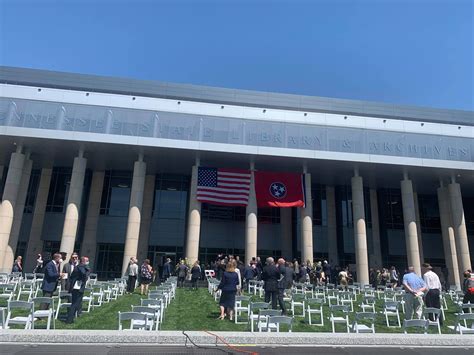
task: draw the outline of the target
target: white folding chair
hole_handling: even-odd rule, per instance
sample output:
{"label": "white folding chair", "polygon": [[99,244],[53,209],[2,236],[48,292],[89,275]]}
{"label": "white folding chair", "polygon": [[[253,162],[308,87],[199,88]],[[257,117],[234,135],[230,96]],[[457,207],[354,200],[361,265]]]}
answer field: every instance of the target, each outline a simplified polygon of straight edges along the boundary
{"label": "white folding chair", "polygon": [[355,317],[351,328],[353,333],[375,333],[375,327],[376,313],[374,312],[356,312]]}
{"label": "white folding chair", "polygon": [[[46,318],[47,320],[47,324],[46,329],[50,329],[52,322],[53,324],[53,329],[55,329],[54,305],[54,299],[51,297],[37,297],[32,299],[34,306],[32,329],[36,328],[35,327],[35,321]],[[43,308],[48,307],[45,309]]]}
{"label": "white folding chair", "polygon": [[[457,314],[456,315],[456,320],[455,324],[454,329],[455,332],[461,334],[474,334],[474,313],[459,313]],[[469,322],[471,323],[469,327]]]}
{"label": "white folding chair", "polygon": [[278,316],[282,314],[282,310],[266,309],[260,309],[258,314],[257,323],[257,327],[259,332],[267,332],[271,331],[270,328],[274,328],[277,326],[271,323],[268,323],[268,318],[271,316]]}
{"label": "white folding chair", "polygon": [[250,328],[251,332],[254,332],[254,321],[258,321],[259,315],[259,311],[263,309],[267,309],[271,306],[270,305],[269,303],[261,302],[253,302],[255,303],[250,303],[249,308],[249,316],[248,321],[250,325]]}
{"label": "white folding chair", "polygon": [[[293,316],[300,316],[305,317],[305,297],[304,293],[300,293],[300,294],[293,293],[291,299],[290,303],[291,307],[291,311]],[[302,310],[302,314],[295,314],[295,308],[300,306]]]}
{"label": "white folding chair", "polygon": [[403,325],[403,330],[404,334],[408,334],[406,329],[412,328],[420,330],[425,334],[427,333],[428,323],[428,321],[423,319],[413,319],[409,320],[404,320]]}
{"label": "white folding chair", "polygon": [[[158,310],[154,308],[143,306],[133,306],[132,304],[132,312],[136,312],[146,314],[148,318],[147,321],[146,330],[153,330],[155,327],[158,331],[160,315]],[[137,321],[133,322],[138,326],[142,326],[141,321]]]}
{"label": "white folding chair", "polygon": [[329,306],[330,312],[330,319],[332,327],[332,332],[335,333],[335,325],[338,324],[344,324],[346,328],[346,332],[350,333],[349,332],[349,317],[348,319],[349,307],[346,305],[331,305]]}
{"label": "white folding chair", "polygon": [[147,325],[148,317],[146,314],[137,312],[118,312],[119,324],[119,330],[124,330],[123,323],[125,321],[130,321],[130,325],[128,329],[126,330],[146,330],[148,325],[148,323]]}
{"label": "white folding chair", "polygon": [[[440,324],[441,310],[437,308],[428,307],[423,310],[423,311],[422,315],[423,319],[428,321],[427,327],[432,326],[433,326],[437,328],[439,334],[441,334],[441,328]],[[434,319],[432,321],[430,317]]]}
{"label": "white folding chair", "polygon": [[[324,298],[314,298],[310,299],[306,299],[306,313],[308,314],[309,324],[310,325],[324,326],[324,318],[323,314],[324,302]],[[312,323],[312,316],[313,314],[317,315],[321,318],[319,323]]]}
{"label": "white folding chair", "polygon": [[[23,301],[9,301],[7,309],[7,317],[5,323],[5,328],[8,329],[12,325],[24,325],[24,329],[31,329],[33,321],[33,314],[34,306],[33,302]],[[19,311],[19,315],[15,315],[17,309]]]}
{"label": "white folding chair", "polygon": [[244,314],[246,315],[246,319],[248,319],[249,314],[250,310],[250,297],[248,296],[236,296],[235,299],[234,314],[235,324],[243,324],[247,323],[247,321],[241,322],[243,321],[238,321],[238,318]]}
{"label": "white folding chair", "polygon": [[55,319],[58,319],[59,314],[62,309],[64,309],[68,310],[71,306],[72,305],[71,301],[72,295],[66,291],[60,291],[58,297],[58,303],[55,316]]}
{"label": "white folding chair", "polygon": [[[385,317],[387,327],[401,327],[400,319],[399,306],[400,303],[397,301],[385,301],[384,304],[383,309],[383,313]],[[389,319],[390,317],[394,317],[397,321],[397,325],[391,325]]]}
{"label": "white folding chair", "polygon": [[267,319],[267,323],[266,328],[268,332],[275,330],[276,332],[280,332],[280,324],[284,324],[288,325],[289,329],[288,332],[292,332],[293,318],[293,317],[277,315],[278,316],[268,316]]}

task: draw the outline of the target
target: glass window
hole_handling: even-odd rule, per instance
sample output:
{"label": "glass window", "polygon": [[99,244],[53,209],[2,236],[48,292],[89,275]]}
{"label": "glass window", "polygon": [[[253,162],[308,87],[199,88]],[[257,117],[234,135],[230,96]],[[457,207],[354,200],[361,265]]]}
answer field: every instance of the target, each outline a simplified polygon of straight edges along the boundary
{"label": "glass window", "polygon": [[189,176],[164,174],[160,174],[156,176],[155,185],[155,196],[153,206],[153,218],[168,219],[180,219],[184,220],[186,218],[188,193],[189,189]]}
{"label": "glass window", "polygon": [[279,224],[280,222],[280,208],[277,208],[268,207],[264,208],[258,208],[257,218],[258,222],[258,223],[267,224]]}
{"label": "glass window", "polygon": [[313,218],[313,225],[327,225],[327,213],[326,194],[326,190],[324,185],[317,184],[312,186],[312,196]]}
{"label": "glass window", "polygon": [[34,209],[35,202],[38,189],[41,172],[40,170],[32,170],[29,183],[27,195],[25,203],[24,212],[25,213],[33,213]]}
{"label": "glass window", "polygon": [[397,189],[383,189],[378,191],[380,198],[379,208],[381,216],[381,220],[385,228],[390,229],[404,229],[403,212],[402,202],[401,197],[401,190]]}
{"label": "glass window", "polygon": [[104,179],[104,185],[102,193],[100,214],[114,216],[127,216],[129,208],[132,179],[132,173],[128,171],[106,171]]}
{"label": "glass window", "polygon": [[437,196],[433,195],[418,195],[418,202],[420,217],[420,221],[422,232],[435,233],[440,233],[441,231],[440,217]]}
{"label": "glass window", "polygon": [[72,168],[54,168],[52,174],[51,180],[46,209],[46,212],[57,212],[61,213],[64,212],[68,194],[71,176]]}
{"label": "glass window", "polygon": [[98,279],[106,280],[121,277],[121,270],[123,259],[124,248],[124,244],[99,243],[98,248],[96,261],[96,265],[93,266],[98,275]]}

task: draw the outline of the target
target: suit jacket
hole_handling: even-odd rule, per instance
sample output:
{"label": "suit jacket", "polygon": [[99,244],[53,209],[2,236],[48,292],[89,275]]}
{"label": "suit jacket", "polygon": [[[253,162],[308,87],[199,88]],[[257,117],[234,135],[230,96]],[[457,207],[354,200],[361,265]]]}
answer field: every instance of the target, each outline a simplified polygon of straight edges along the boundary
{"label": "suit jacket", "polygon": [[[67,274],[67,279],[62,279],[61,282],[62,288],[65,290],[69,290],[70,282],[70,278],[73,271],[73,268],[71,263],[69,262],[65,264],[63,268],[63,273]],[[74,269],[78,266],[77,265],[73,267],[75,268]]]}
{"label": "suit jacket", "polygon": [[60,276],[57,265],[56,265],[54,261],[53,260],[48,263],[44,269],[44,277],[42,285],[42,290],[48,292],[53,292],[57,289],[58,280]]}
{"label": "suit jacket", "polygon": [[80,289],[78,290],[80,293],[84,293],[86,283],[89,277],[89,273],[90,273],[89,269],[86,265],[80,264],[78,266],[74,267],[74,269],[70,277],[69,287],[69,291],[71,294],[74,289],[74,285],[76,281],[78,281],[82,282]]}
{"label": "suit jacket", "polygon": [[278,268],[274,265],[266,265],[263,269],[262,276],[262,280],[265,281],[264,288],[265,291],[273,292],[278,290],[278,285],[280,276],[280,272]]}
{"label": "suit jacket", "polygon": [[280,274],[284,276],[282,280],[279,282],[278,287],[282,289],[288,289],[292,287],[293,283],[293,278],[294,274],[293,270],[289,267],[283,265],[279,267]]}

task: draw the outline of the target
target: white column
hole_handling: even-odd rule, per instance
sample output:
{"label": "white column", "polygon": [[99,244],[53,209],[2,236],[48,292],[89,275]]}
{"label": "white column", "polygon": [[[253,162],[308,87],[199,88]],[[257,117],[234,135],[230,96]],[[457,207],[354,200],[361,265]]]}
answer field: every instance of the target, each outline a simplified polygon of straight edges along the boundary
{"label": "white column", "polygon": [[357,169],[355,169],[355,175],[351,179],[352,195],[353,217],[354,228],[355,248],[356,265],[357,275],[357,281],[362,285],[369,284],[368,259],[367,238],[366,233],[365,212],[363,188],[363,182],[362,178],[359,174]]}
{"label": "white column", "polygon": [[472,270],[471,265],[469,247],[463,206],[461,190],[459,184],[455,182],[453,177],[453,180],[448,186],[449,195],[451,204],[452,219],[454,230],[458,264],[461,272],[468,270]]}
{"label": "white column", "polygon": [[301,250],[302,252],[301,263],[304,264],[309,260],[312,264],[314,260],[313,247],[313,209],[312,202],[311,179],[311,174],[307,173],[305,168],[304,178],[305,184],[305,192],[306,196],[305,202],[305,206],[301,208],[302,222],[302,241]]}
{"label": "white column", "polygon": [[185,250],[187,261],[192,264],[198,259],[199,251],[200,236],[201,218],[201,203],[197,199],[197,191],[198,175],[199,159],[196,159],[196,164],[192,168],[192,173],[190,187],[189,207],[188,216],[187,234]]}
{"label": "white column", "polygon": [[336,209],[335,190],[334,186],[327,185],[326,188],[327,213],[328,233],[328,259],[331,265],[335,266],[339,264],[338,254],[337,239],[337,232]]}
{"label": "white column", "polygon": [[420,258],[418,246],[418,237],[416,219],[415,206],[412,183],[408,178],[407,174],[404,174],[404,180],[401,181],[401,193],[403,209],[403,213],[405,232],[406,245],[408,266],[413,266],[417,274],[421,276],[421,271]]}
{"label": "white column", "polygon": [[122,275],[126,273],[130,258],[137,256],[139,235],[140,235],[140,230],[145,180],[146,168],[146,164],[143,160],[143,155],[139,155],[139,160],[135,162],[134,167],[130,200],[126,235],[122,268]]}
{"label": "white column", "polygon": [[[3,260],[8,246],[14,217],[14,212],[17,201],[18,193],[25,160],[25,156],[22,152],[22,146],[18,146],[16,152],[11,154],[11,157],[2,200],[0,207],[0,254],[1,260]],[[2,270],[0,272],[11,272],[11,266],[3,269],[3,261],[0,265]]]}
{"label": "white column", "polygon": [[[30,179],[32,167],[32,160],[29,159],[29,153],[27,153],[20,182],[18,194],[17,201],[14,211],[14,218],[8,245],[4,258],[3,268],[7,269],[13,265],[15,255],[19,237],[22,220]],[[26,257],[23,254],[22,257]]]}
{"label": "white column", "polygon": [[255,179],[254,175],[255,167],[252,161],[250,165],[251,174],[251,178],[249,196],[248,204],[246,207],[246,219],[245,250],[245,262],[249,263],[253,257],[257,257],[257,240],[258,226],[257,215],[258,211],[256,199],[255,188]]}
{"label": "white column", "polygon": [[84,234],[81,246],[80,256],[88,256],[93,269],[96,269],[96,253],[97,239],[96,241],[98,221],[100,213],[100,207],[104,181],[105,173],[104,171],[94,171],[92,177],[91,185],[89,194],[86,219],[84,229]]}
{"label": "white column", "polygon": [[446,187],[440,186],[437,190],[438,202],[440,217],[444,253],[446,266],[448,270],[448,282],[450,285],[454,285],[459,289],[461,289],[460,274],[458,264],[454,231],[451,212],[448,189]]}
{"label": "white column", "polygon": [[413,194],[415,210],[416,221],[418,240],[418,246],[420,257],[420,264],[423,264],[424,262],[423,243],[422,238],[421,221],[419,209],[419,204],[418,195],[415,191]]}
{"label": "white column", "polygon": [[153,204],[155,193],[155,175],[146,175],[145,182],[142,215],[140,230],[140,234],[138,248],[138,260],[143,260],[147,258],[149,242],[151,222],[152,216]]}
{"label": "white column", "polygon": [[73,252],[76,239],[78,223],[79,223],[79,213],[81,205],[85,174],[87,163],[87,159],[83,157],[83,152],[81,149],[78,156],[74,160],[73,168],[70,183],[65,216],[60,248],[60,252],[67,253],[67,258],[69,258]]}
{"label": "white column", "polygon": [[374,262],[374,266],[378,268],[383,267],[381,247],[380,236],[380,228],[378,208],[377,191],[376,189],[370,189],[370,203],[372,223],[372,234],[373,244]]}
{"label": "white column", "polygon": [[37,254],[42,253],[43,242],[41,238],[47,202],[50,186],[52,174],[52,168],[42,168],[41,174],[36,198],[32,221],[32,225],[30,231],[27,248],[26,257],[24,260],[24,269],[28,272],[32,272],[36,264]]}
{"label": "white column", "polygon": [[293,260],[292,245],[292,208],[280,208],[280,220],[281,234],[282,256],[288,260]]}

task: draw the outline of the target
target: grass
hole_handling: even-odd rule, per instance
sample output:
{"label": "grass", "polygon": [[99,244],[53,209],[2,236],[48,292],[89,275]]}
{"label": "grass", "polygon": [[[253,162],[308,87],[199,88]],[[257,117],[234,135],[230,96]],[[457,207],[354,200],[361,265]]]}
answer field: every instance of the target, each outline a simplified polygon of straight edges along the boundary
{"label": "grass", "polygon": [[[186,288],[177,290],[176,299],[172,301],[165,313],[164,321],[161,326],[161,330],[187,330],[230,331],[248,331],[248,324],[236,324],[227,319],[222,321],[217,319],[219,315],[219,305],[208,292],[206,287],[195,290]],[[94,309],[89,313],[84,313],[81,317],[77,318],[74,324],[69,325],[59,320],[56,321],[56,329],[79,329],[114,330],[118,329],[118,311],[131,311],[131,305],[140,305],[140,299],[146,297],[135,293],[125,295],[116,300]],[[324,310],[325,319],[324,326],[309,326],[307,318],[295,317],[293,327],[293,332],[331,332],[331,324],[328,319],[329,311],[327,305]],[[445,313],[446,317],[442,330],[443,335],[454,332],[446,326],[455,324],[455,306],[448,297],[448,309]],[[388,328],[385,324],[385,317],[381,314],[377,314],[376,333],[402,333],[401,328]],[[35,328],[45,328],[45,320],[36,323]],[[377,301],[376,312],[382,311],[382,301]],[[430,327],[429,333],[436,333],[437,331],[434,327]],[[261,300],[257,297],[251,296],[254,301]],[[344,331],[343,326],[339,325],[340,331]],[[350,324],[354,318],[350,316]],[[403,323],[403,313],[400,319]],[[355,311],[359,310],[355,304]]]}

